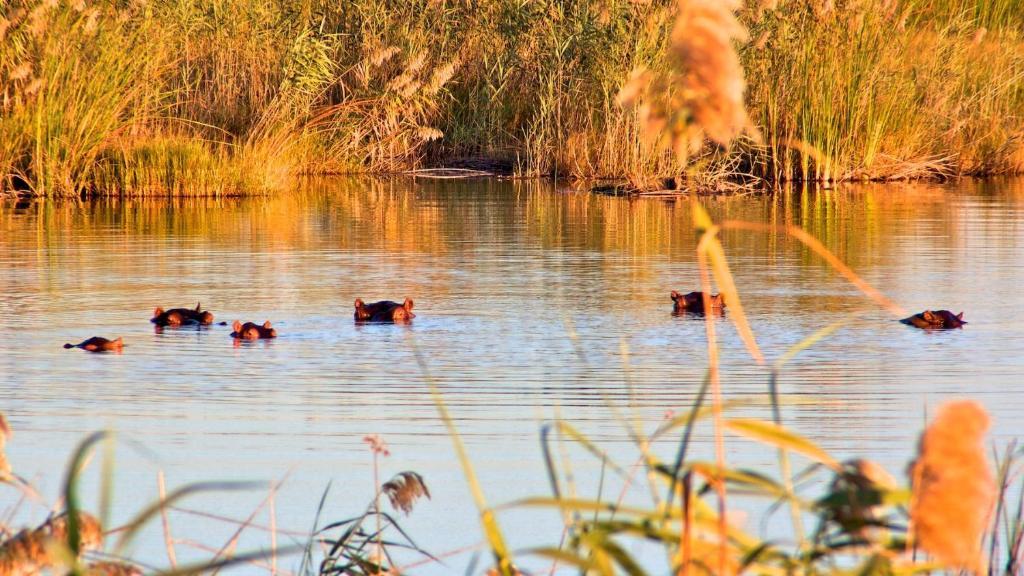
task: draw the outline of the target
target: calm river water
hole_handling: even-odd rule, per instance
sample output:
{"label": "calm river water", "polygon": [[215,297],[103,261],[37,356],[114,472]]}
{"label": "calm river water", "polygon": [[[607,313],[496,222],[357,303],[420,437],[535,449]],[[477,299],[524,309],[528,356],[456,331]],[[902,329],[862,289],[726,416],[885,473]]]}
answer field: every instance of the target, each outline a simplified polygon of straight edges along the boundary
{"label": "calm river water", "polygon": [[[628,468],[639,454],[627,431],[635,425],[648,432],[692,404],[707,364],[703,321],[671,315],[670,291],[699,289],[690,202],[599,197],[535,182],[337,179],[318,182],[301,192],[273,198],[0,203],[0,407],[15,431],[6,448],[14,469],[36,485],[45,504],[18,504],[19,493],[0,485],[0,512],[22,524],[40,520],[58,495],[66,461],[79,439],[104,427],[118,432],[114,521],[124,521],[156,495],[156,471],[165,470],[169,488],[200,480],[285,480],[269,506],[267,489],[198,496],[181,504],[186,508],[271,525],[272,514],[283,546],[311,528],[321,492],[332,482],[322,521],[339,520],[361,513],[373,494],[373,458],[362,437],[379,433],[392,451],[380,464],[381,481],[404,469],[422,473],[432,493],[402,524],[418,544],[438,555],[473,547],[482,541],[474,506],[430,391],[429,378],[441,389],[491,503],[550,494],[540,450],[539,428],[560,414]],[[871,457],[901,480],[924,420],[944,398],[973,397],[991,410],[997,446],[1024,434],[1024,211],[1024,182],[1010,180],[948,184],[878,185],[704,201],[713,217],[804,226],[867,280],[910,311],[939,308],[965,312],[965,329],[930,333],[900,325],[794,239],[734,230],[721,235],[752,324],[769,363],[810,334],[844,315],[855,318],[848,326],[791,360],[782,372],[781,392],[793,399],[783,410],[786,423],[841,458]],[[719,320],[725,398],[755,400],[730,414],[767,419],[767,370],[749,359],[728,317]],[[275,341],[234,346],[227,326],[155,332],[149,320],[155,307],[195,306],[198,300],[221,320],[271,320],[281,335]],[[205,557],[191,542],[219,549],[238,527],[178,510],[170,519],[180,559]],[[557,543],[562,525],[556,513],[511,508],[498,516],[514,548]],[[413,297],[417,316],[411,326],[354,326],[351,302]],[[726,439],[730,463],[776,474],[774,451],[735,436]],[[596,495],[600,465],[577,446],[567,448],[581,496]],[[156,566],[168,565],[158,522],[135,546],[134,556]],[[124,354],[92,354],[60,347],[96,335],[125,338]],[[455,553],[419,572],[463,573],[474,553]],[[270,545],[269,533],[253,528],[244,531],[239,551]],[[88,469],[84,504],[96,511],[98,462]],[[711,458],[711,431],[704,425],[697,436],[694,457]],[[647,483],[639,476],[626,499],[644,503]],[[775,529],[753,515],[744,526],[755,534]],[[654,445],[664,459],[674,453],[676,437]],[[604,497],[616,498],[621,484],[608,480]],[[281,557],[279,567],[294,571],[299,561]]]}

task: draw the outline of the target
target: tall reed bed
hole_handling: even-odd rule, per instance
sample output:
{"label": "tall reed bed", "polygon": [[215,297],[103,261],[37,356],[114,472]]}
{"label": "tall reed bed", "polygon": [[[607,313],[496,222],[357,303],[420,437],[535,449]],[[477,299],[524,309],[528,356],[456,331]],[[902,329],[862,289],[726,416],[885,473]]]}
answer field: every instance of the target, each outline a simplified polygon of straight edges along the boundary
{"label": "tall reed bed", "polygon": [[744,48],[744,60],[749,82],[749,108],[765,137],[763,146],[750,151],[758,172],[771,179],[847,180],[901,178],[932,175],[986,174],[1021,171],[1024,148],[1024,126],[1020,112],[1024,107],[1024,45],[1020,30],[1020,5],[1013,9],[1005,2],[847,2],[783,2],[776,8],[750,15],[752,43]]}
{"label": "tall reed bed", "polygon": [[0,77],[3,94],[0,103],[0,166],[9,185],[14,178],[41,195],[75,194],[87,188],[104,149],[131,133],[159,106],[160,76],[167,63],[163,52],[146,49],[162,35],[159,25],[142,10],[127,8],[116,10],[101,5],[89,6],[79,1],[72,5],[34,1],[5,3],[0,12]]}
{"label": "tall reed bed", "polygon": [[[299,174],[392,171],[464,160],[513,168],[518,174],[624,178],[647,185],[671,175],[701,188],[740,174],[767,179],[854,179],[1018,172],[1024,167],[1024,42],[1020,4],[1012,0],[790,0],[714,4],[730,16],[706,18],[688,2],[612,0],[556,1],[482,0],[478,2],[361,0],[334,3],[311,0],[159,0],[119,3],[90,0],[10,0],[0,5],[0,170],[6,187],[47,195],[94,193],[134,195],[259,193],[288,189]],[[717,86],[745,105],[750,121],[702,104],[704,87]],[[668,145],[646,136],[653,124],[687,136]],[[696,56],[687,46],[720,45],[715,60]],[[720,143],[742,123],[749,138],[731,147]],[[686,127],[709,122],[712,113],[730,124],[695,132]]]}

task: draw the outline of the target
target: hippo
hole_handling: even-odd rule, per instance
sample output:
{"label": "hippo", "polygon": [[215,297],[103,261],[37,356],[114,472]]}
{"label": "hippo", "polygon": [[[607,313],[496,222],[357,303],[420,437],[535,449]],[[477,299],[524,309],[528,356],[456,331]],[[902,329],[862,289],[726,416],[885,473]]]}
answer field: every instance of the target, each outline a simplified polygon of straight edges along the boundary
{"label": "hippo", "polygon": [[242,323],[236,320],[233,324],[233,331],[230,336],[237,339],[250,340],[277,338],[276,330],[272,327],[269,319],[261,326],[251,322]]}
{"label": "hippo", "polygon": [[201,311],[201,303],[198,303],[195,309],[174,308],[166,311],[159,307],[154,310],[154,316],[150,321],[160,327],[171,326],[194,325],[208,325],[212,324],[214,318],[212,313],[208,311]]}
{"label": "hippo", "polygon": [[[698,291],[689,293],[684,295],[676,291],[672,291],[670,296],[674,304],[674,312],[677,313],[687,312],[701,314],[705,312],[704,305],[703,292]],[[724,297],[722,294],[715,294],[710,296],[712,312],[716,314],[723,314],[725,306]]]}
{"label": "hippo", "polygon": [[119,337],[113,341],[102,337],[94,336],[78,344],[65,343],[62,347],[66,349],[77,348],[92,352],[101,352],[112,351],[119,352],[124,348],[123,339]]}
{"label": "hippo", "polygon": [[412,299],[406,298],[402,305],[392,301],[382,301],[369,304],[365,304],[361,299],[355,299],[355,309],[354,318],[357,323],[366,322],[377,322],[406,323],[416,316],[412,311],[414,304]]}
{"label": "hippo", "polygon": [[926,311],[901,320],[899,322],[912,326],[924,329],[951,329],[961,327],[968,322],[963,320],[963,312],[955,314],[947,310],[936,310],[938,311],[924,310]]}

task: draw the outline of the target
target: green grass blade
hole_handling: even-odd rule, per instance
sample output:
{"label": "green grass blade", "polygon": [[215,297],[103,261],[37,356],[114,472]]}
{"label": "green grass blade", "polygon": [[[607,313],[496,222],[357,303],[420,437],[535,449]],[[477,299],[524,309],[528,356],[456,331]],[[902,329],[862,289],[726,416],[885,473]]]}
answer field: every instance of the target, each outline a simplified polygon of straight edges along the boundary
{"label": "green grass blade", "polygon": [[77,558],[81,552],[81,538],[79,516],[81,510],[78,489],[79,480],[82,469],[94,446],[112,434],[106,431],[98,431],[90,435],[79,444],[72,456],[67,468],[64,486],[64,495],[67,514],[67,545],[73,556]]}
{"label": "green grass blade", "polygon": [[465,446],[444,401],[443,396],[436,383],[430,376],[425,361],[419,351],[414,345],[413,349],[418,363],[430,386],[431,394],[452,441],[475,503],[480,514],[480,519],[484,534],[494,556],[495,561],[502,576],[514,576],[512,557],[493,511],[488,505]]}
{"label": "green grass blade", "polygon": [[799,453],[834,470],[839,470],[839,463],[825,451],[809,440],[781,426],[768,422],[752,419],[729,419],[724,422],[725,428],[738,435],[783,449]]}

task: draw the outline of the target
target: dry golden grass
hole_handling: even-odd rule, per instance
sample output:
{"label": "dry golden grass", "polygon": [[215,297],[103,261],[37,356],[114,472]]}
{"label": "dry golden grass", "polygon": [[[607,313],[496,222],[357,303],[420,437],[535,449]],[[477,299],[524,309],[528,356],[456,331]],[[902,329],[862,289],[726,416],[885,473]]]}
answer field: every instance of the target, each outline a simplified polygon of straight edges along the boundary
{"label": "dry golden grass", "polygon": [[[315,9],[305,0],[289,0],[268,5],[250,0],[185,0],[147,4],[8,0],[0,25],[0,175],[4,188],[27,187],[35,194],[221,195],[291,189],[298,175],[343,172],[392,172],[480,157],[511,164],[518,174],[627,179],[644,188],[686,173],[684,187],[722,189],[721,181],[743,174],[766,179],[887,179],[1024,170],[1024,90],[1024,46],[1013,0],[891,0],[847,3],[704,0],[529,2],[510,11],[505,0],[462,2],[351,0]],[[728,145],[744,131],[755,137],[739,146]]]}
{"label": "dry golden grass", "polygon": [[[66,547],[68,524],[66,515],[59,515],[48,520],[35,529],[22,531],[0,544],[0,576],[27,576],[39,574],[48,569],[67,566],[71,559]],[[97,549],[102,546],[103,536],[99,521],[91,515],[80,513],[78,526],[80,538],[80,548],[83,552]]]}
{"label": "dry golden grass", "polygon": [[984,573],[986,563],[981,546],[996,494],[995,480],[986,454],[985,435],[989,427],[989,416],[980,405],[972,401],[956,401],[942,405],[936,417],[921,436],[917,459],[911,467],[913,490],[911,517],[913,533],[919,546],[950,568],[964,569],[977,574]]}

